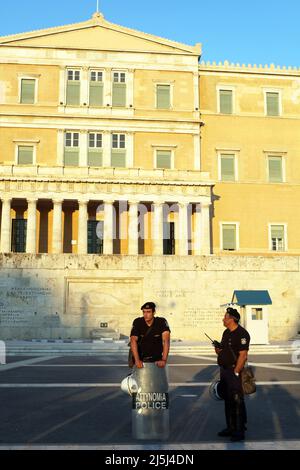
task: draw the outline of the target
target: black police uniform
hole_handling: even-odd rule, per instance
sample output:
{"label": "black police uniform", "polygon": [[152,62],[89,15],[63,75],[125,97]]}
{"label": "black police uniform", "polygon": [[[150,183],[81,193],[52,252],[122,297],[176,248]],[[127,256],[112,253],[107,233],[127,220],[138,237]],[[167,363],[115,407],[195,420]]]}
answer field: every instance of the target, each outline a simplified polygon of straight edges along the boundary
{"label": "black police uniform", "polygon": [[[145,321],[144,317],[139,317],[134,320],[131,331],[130,336],[138,336],[138,351],[140,359],[144,362],[155,362],[161,360],[163,351],[162,333],[166,331],[170,331],[168,323],[166,319],[161,317],[155,317],[151,326],[149,327]],[[145,336],[146,332],[151,328],[151,331]]]}
{"label": "black police uniform", "polygon": [[218,363],[220,367],[220,391],[225,401],[225,412],[228,434],[238,438],[243,438],[246,420],[247,421],[243,390],[240,376],[235,376],[234,371],[240,351],[249,351],[250,335],[244,328],[239,325],[233,332],[226,328],[223,334],[221,344],[221,351],[218,355]]}

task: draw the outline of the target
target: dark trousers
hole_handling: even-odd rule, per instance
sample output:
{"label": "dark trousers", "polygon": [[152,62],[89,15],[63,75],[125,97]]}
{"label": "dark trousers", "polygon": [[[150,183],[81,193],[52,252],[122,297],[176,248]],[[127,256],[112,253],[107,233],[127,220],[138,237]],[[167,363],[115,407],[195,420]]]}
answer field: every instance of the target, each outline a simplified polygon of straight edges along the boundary
{"label": "dark trousers", "polygon": [[235,376],[233,367],[227,368],[220,366],[220,392],[222,397],[224,397],[225,405],[225,413],[227,428],[231,430],[232,434],[240,435],[244,435],[245,425],[247,421],[247,416],[242,385],[240,377]]}

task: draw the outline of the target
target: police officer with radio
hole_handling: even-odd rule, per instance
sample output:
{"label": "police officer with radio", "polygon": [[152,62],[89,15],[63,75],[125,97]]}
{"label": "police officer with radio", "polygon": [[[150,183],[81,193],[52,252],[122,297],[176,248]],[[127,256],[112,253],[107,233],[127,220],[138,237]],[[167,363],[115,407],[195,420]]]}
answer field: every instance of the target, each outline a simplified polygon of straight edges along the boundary
{"label": "police officer with radio", "polygon": [[225,414],[227,427],[217,434],[222,437],[230,437],[232,442],[244,440],[245,436],[246,422],[246,410],[240,374],[247,360],[250,341],[250,335],[244,328],[239,325],[240,315],[236,309],[228,307],[222,322],[226,328],[222,337],[221,343],[214,342],[215,350],[218,357],[218,363],[220,367],[220,383],[219,388],[225,401]]}

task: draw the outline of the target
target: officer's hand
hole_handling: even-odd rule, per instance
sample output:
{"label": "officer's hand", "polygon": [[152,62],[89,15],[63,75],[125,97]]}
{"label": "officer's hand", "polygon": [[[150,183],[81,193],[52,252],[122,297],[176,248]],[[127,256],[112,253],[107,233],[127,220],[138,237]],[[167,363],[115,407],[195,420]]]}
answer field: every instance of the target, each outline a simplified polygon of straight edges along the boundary
{"label": "officer's hand", "polygon": [[162,360],[155,362],[156,366],[160,368],[164,368],[166,365],[166,361]]}
{"label": "officer's hand", "polygon": [[215,348],[216,355],[217,354],[221,354],[219,353],[223,350],[219,348]]}
{"label": "officer's hand", "polygon": [[135,364],[138,369],[143,368],[143,366],[144,366],[142,361],[140,360],[135,363],[137,364]]}

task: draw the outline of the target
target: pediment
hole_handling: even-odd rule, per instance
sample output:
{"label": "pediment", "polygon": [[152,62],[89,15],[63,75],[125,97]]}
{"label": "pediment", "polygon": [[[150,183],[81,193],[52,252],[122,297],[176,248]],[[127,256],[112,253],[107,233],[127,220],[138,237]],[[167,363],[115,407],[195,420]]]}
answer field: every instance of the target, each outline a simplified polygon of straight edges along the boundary
{"label": "pediment", "polygon": [[99,14],[95,14],[91,20],[81,23],[20,34],[0,38],[0,45],[31,47],[37,47],[92,50],[106,51],[123,51],[169,53],[200,55],[201,51],[200,45],[190,46],[179,43],[116,25],[104,20],[103,16]]}

